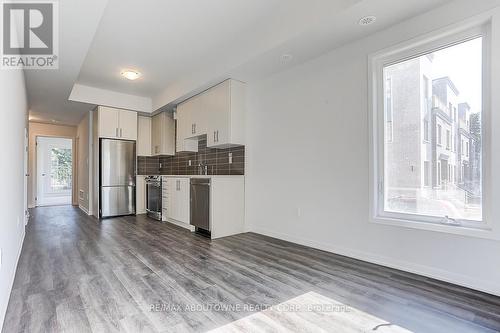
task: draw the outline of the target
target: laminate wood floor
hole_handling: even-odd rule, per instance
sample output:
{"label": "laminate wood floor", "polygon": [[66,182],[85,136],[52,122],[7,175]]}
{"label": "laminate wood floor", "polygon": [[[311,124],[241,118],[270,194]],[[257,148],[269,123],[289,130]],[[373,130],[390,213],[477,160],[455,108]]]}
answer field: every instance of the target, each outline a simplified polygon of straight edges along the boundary
{"label": "laminate wood floor", "polygon": [[[154,221],[143,216],[108,219],[100,222],[70,206],[38,208],[32,211],[32,218],[29,224],[2,332],[6,333],[23,332],[202,332],[215,329],[226,332],[257,331],[269,332],[286,331],[316,332],[320,331],[349,332],[500,332],[500,298],[430,279],[251,233],[211,241],[175,226]],[[302,304],[301,308],[280,308],[279,304]]]}

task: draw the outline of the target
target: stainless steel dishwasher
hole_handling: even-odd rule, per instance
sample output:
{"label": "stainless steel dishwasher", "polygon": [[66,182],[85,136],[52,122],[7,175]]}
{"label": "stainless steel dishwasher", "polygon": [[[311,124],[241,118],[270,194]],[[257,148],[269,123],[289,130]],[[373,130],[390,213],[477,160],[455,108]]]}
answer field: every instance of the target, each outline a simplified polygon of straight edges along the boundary
{"label": "stainless steel dishwasher", "polygon": [[191,225],[195,226],[197,230],[203,233],[210,233],[210,187],[211,183],[209,178],[192,178],[190,185],[190,221]]}

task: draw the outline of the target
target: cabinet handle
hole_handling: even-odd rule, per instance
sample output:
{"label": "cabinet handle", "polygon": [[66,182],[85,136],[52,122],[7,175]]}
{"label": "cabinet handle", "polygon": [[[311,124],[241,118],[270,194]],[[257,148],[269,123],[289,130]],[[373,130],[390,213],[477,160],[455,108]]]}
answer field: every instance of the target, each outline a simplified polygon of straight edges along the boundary
{"label": "cabinet handle", "polygon": [[213,139],[215,143],[216,141],[216,132],[215,130],[213,134],[215,135],[213,135],[214,139]]}
{"label": "cabinet handle", "polygon": [[217,129],[216,133],[218,134],[216,134],[217,142],[219,142],[219,132]]}
{"label": "cabinet handle", "polygon": [[120,139],[122,136],[122,128],[120,128]]}
{"label": "cabinet handle", "polygon": [[194,134],[196,134],[196,122],[194,125]]}

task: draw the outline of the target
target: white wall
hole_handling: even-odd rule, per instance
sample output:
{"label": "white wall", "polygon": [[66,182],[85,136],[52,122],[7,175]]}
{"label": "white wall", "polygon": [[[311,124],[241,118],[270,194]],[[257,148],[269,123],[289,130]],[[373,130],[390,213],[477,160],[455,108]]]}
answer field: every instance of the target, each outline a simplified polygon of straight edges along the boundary
{"label": "white wall", "polygon": [[2,163],[0,163],[0,174],[2,178],[0,189],[0,210],[2,214],[0,221],[0,242],[1,256],[0,279],[0,327],[2,327],[15,274],[18,259],[24,237],[24,204],[26,200],[24,193],[24,145],[25,129],[27,125],[27,101],[24,76],[22,70],[0,70],[0,109],[2,119],[0,123],[0,149],[2,156]]}
{"label": "white wall", "polygon": [[[263,80],[249,84],[247,117],[246,216],[247,228],[252,231],[385,265],[403,269],[500,295],[500,242],[491,240],[420,230],[374,224],[369,222],[369,165],[368,77],[367,59],[369,54],[469,16],[481,9],[481,2],[461,1],[439,9],[333,51],[319,58]],[[500,23],[495,21],[493,39],[499,41],[498,30]],[[497,52],[493,65],[498,76],[499,57]],[[492,162],[499,171],[499,156],[492,156]],[[500,217],[497,213],[495,222],[500,224]],[[493,151],[499,152],[498,146],[493,146]]]}
{"label": "white wall", "polygon": [[[28,167],[29,171],[28,184],[28,199],[29,207],[32,208],[35,206],[36,189],[36,174],[37,176],[36,167],[36,136],[59,137],[69,138],[75,140],[77,132],[77,128],[74,126],[57,125],[33,122],[29,122],[29,163]],[[73,185],[73,196],[72,205],[78,205],[78,200],[77,187]],[[73,184],[77,184],[77,180],[75,172],[73,172]],[[75,164],[77,159],[73,158],[73,170],[75,170]],[[73,142],[73,153],[76,149],[75,142]]]}
{"label": "white wall", "polygon": [[78,199],[79,205],[84,211],[88,213],[90,207],[89,203],[90,198],[89,187],[89,169],[90,157],[89,153],[90,149],[89,145],[90,125],[90,112],[88,112],[79,124],[77,128],[77,141],[78,145],[77,149],[78,155],[77,161],[78,165],[77,169],[78,187]]}

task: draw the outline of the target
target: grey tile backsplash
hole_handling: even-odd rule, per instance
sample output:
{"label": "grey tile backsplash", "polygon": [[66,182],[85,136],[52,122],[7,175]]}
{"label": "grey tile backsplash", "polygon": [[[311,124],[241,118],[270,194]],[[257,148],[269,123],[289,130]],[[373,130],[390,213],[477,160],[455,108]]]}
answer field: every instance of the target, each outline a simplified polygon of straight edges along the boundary
{"label": "grey tile backsplash", "polygon": [[[209,175],[244,175],[245,163],[245,147],[241,146],[223,149],[206,148],[206,137],[200,137],[198,144],[198,152],[188,152],[178,153],[174,156],[138,157],[138,175],[195,175],[199,174],[199,164],[207,165]],[[229,153],[232,153],[232,164],[229,163]],[[189,160],[191,160],[191,166],[189,166]]]}

